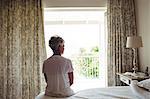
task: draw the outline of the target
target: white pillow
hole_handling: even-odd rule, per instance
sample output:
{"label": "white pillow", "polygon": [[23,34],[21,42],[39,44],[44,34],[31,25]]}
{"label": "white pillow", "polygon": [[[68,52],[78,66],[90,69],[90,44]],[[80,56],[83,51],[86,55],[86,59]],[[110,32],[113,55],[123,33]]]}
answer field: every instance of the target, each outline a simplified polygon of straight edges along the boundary
{"label": "white pillow", "polygon": [[138,86],[147,90],[150,91],[150,79],[146,79],[146,80],[141,81],[137,83]]}
{"label": "white pillow", "polygon": [[139,99],[150,99],[150,92],[145,90],[137,85],[138,81],[131,81],[130,87],[134,95]]}

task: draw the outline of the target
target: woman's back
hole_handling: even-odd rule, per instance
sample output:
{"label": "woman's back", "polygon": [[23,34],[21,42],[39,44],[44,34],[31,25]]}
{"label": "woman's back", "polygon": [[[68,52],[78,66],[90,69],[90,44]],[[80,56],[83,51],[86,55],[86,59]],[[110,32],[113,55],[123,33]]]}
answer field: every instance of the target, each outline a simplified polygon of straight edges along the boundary
{"label": "woman's back", "polygon": [[63,92],[65,90],[70,87],[69,82],[68,73],[69,71],[73,71],[73,69],[71,65],[70,60],[63,57],[59,55],[55,55],[47,59],[44,63],[43,67],[43,71],[47,76],[47,83],[46,92],[47,94],[52,93],[54,94]]}

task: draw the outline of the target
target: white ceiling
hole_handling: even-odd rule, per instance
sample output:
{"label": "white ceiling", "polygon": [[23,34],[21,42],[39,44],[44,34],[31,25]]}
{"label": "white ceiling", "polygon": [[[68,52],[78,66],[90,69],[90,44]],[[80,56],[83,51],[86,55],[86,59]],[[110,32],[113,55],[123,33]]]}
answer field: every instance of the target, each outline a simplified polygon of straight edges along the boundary
{"label": "white ceiling", "polygon": [[57,7],[106,7],[106,1],[108,0],[43,0],[43,2],[44,8]]}

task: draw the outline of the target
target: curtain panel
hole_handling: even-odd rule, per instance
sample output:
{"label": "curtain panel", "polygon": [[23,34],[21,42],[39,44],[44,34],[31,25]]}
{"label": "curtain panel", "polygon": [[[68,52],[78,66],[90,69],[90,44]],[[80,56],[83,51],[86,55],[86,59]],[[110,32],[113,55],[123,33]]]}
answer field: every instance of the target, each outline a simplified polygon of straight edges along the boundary
{"label": "curtain panel", "polygon": [[[137,35],[136,23],[135,14],[135,9],[134,0],[107,0],[107,19],[108,37],[108,56],[107,54],[108,60],[107,59],[108,69],[108,86],[111,86],[120,85],[121,83],[117,75],[116,76],[117,71],[118,73],[122,73],[128,71],[132,71],[133,66],[132,64],[133,56],[132,49],[127,49],[126,46],[126,42],[127,36],[133,36]],[[137,57],[136,58],[138,64],[138,60]],[[137,56],[137,50],[136,52],[136,56]]]}
{"label": "curtain panel", "polygon": [[35,97],[40,91],[42,87],[41,84],[42,83],[41,76],[42,72],[41,70],[43,62],[43,61],[46,57],[46,53],[44,39],[43,20],[42,7],[41,0],[0,0],[0,98],[3,99],[35,99]]}

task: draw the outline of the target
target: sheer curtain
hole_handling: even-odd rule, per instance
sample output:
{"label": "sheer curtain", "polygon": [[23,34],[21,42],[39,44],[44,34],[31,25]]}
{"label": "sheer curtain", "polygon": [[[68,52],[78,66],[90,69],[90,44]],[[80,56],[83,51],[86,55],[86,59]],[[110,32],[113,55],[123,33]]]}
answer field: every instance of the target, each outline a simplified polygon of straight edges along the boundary
{"label": "sheer curtain", "polygon": [[[108,77],[108,84],[109,86],[120,85],[121,83],[116,74],[117,72],[121,73],[132,70],[132,50],[130,49],[126,49],[126,37],[128,36],[137,35],[136,24],[135,13],[135,9],[134,0],[107,0],[107,15],[108,39]],[[137,50],[136,53],[137,55]]]}
{"label": "sheer curtain", "polygon": [[43,62],[43,61],[46,57],[45,47],[44,40],[43,21],[41,0],[0,0],[0,98],[3,99],[34,99],[36,95],[40,92],[42,86],[41,85],[41,70]]}

